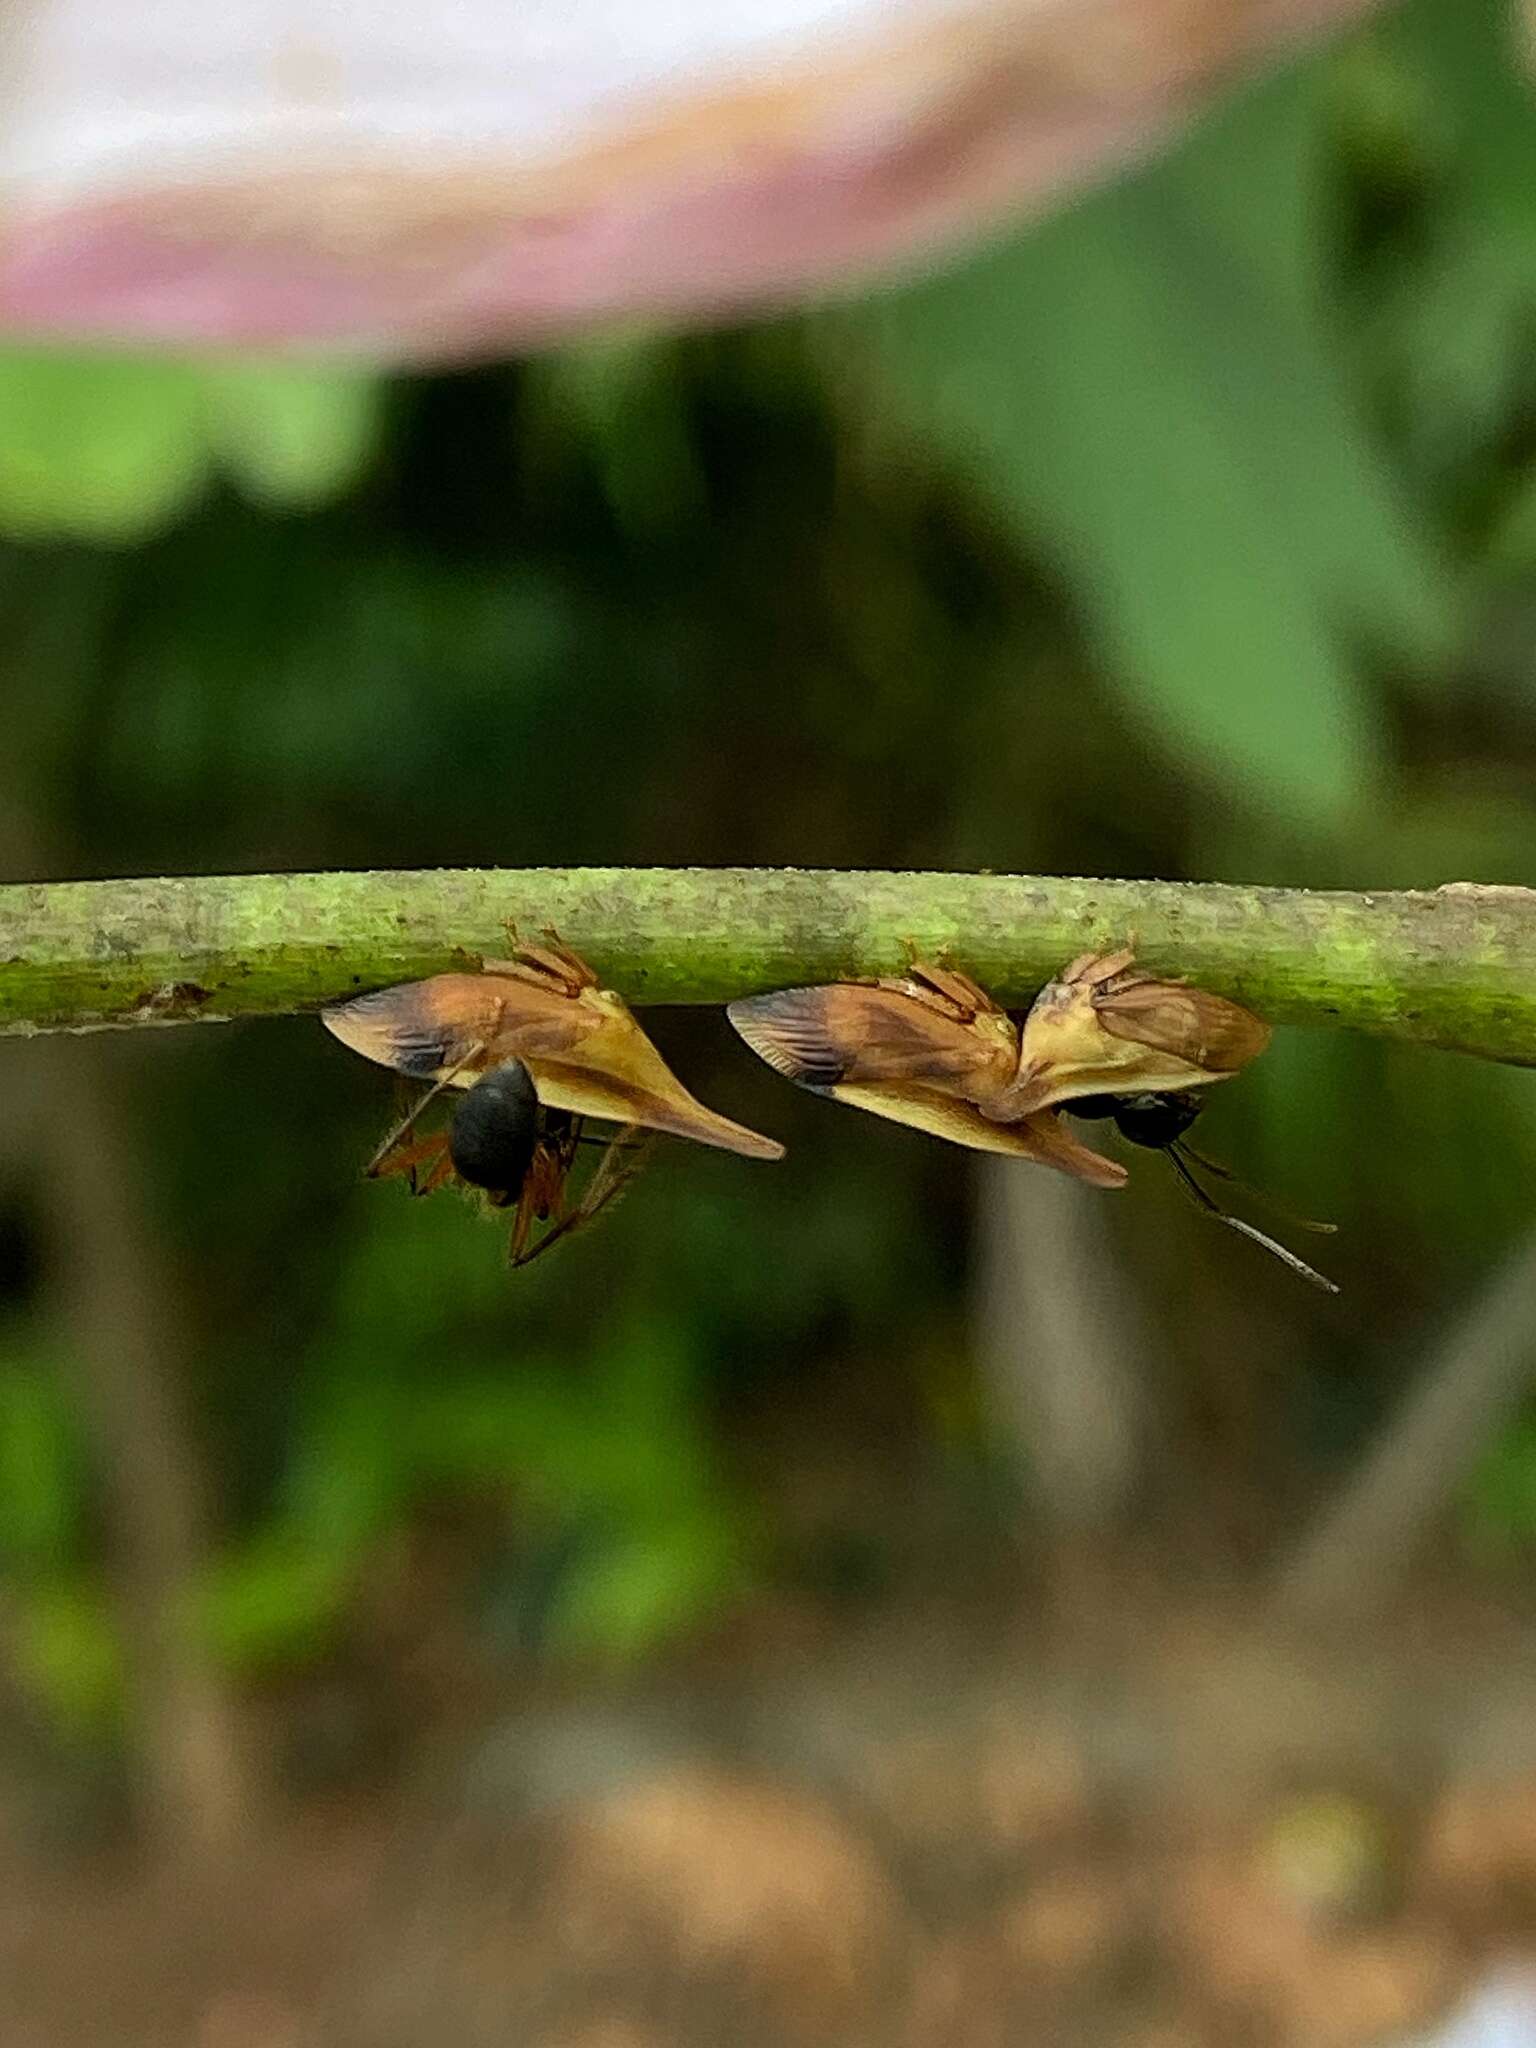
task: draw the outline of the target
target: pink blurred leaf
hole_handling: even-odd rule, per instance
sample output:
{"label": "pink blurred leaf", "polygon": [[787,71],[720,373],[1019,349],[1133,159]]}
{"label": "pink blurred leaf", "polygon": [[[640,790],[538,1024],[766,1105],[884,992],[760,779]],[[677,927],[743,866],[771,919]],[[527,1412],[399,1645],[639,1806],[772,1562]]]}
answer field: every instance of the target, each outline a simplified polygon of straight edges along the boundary
{"label": "pink blurred leaf", "polygon": [[453,0],[425,9],[397,0],[341,0],[307,11],[272,0],[146,0],[116,8],[90,0],[35,0],[0,24],[0,161],[6,207],[0,245],[0,325],[19,333],[178,343],[324,347],[375,356],[434,357],[524,347],[620,314],[673,322],[799,299],[893,263],[919,263],[943,244],[1052,197],[1146,146],[1226,74],[1274,41],[1359,14],[1371,0],[674,0],[664,6],[613,0]]}

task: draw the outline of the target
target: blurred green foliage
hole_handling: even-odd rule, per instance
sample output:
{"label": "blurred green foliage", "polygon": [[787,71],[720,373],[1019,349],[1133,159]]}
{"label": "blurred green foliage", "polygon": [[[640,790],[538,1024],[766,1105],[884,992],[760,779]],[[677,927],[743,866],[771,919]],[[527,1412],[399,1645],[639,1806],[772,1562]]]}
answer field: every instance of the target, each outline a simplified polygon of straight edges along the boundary
{"label": "blurred green foliage", "polygon": [[[352,372],[22,355],[0,358],[0,613],[9,647],[12,862],[19,873],[612,860],[983,866],[1381,886],[1530,879],[1536,820],[1536,217],[1531,96],[1494,0],[1417,0],[1336,49],[1236,96],[1163,159],[944,274],[846,310],[719,337],[602,340],[524,365],[388,383]],[[786,1091],[746,1062],[719,1018],[658,1018],[662,1046],[703,1096],[790,1141],[782,1169],[672,1150],[601,1229],[512,1280],[493,1232],[448,1197],[417,1204],[353,1178],[389,1110],[381,1080],[304,1023],[95,1046],[141,1149],[140,1199],[176,1257],[174,1316],[198,1363],[191,1404],[219,1484],[220,1542],[187,1619],[245,1679],[322,1665],[366,1627],[367,1589],[405,1533],[449,1512],[464,1518],[455,1599],[470,1630],[519,1670],[567,1657],[640,1658],[754,1592],[909,1568],[934,1528],[990,1496],[964,1397],[969,1176],[960,1155]],[[1343,1461],[1402,1385],[1417,1330],[1530,1224],[1536,1121],[1531,1077],[1349,1040],[1291,1035],[1210,1113],[1212,1149],[1344,1229],[1334,1312],[1182,1211],[1152,1162],[1123,1206],[1120,1244],[1181,1374],[1193,1514],[1262,1474],[1275,1510]],[[20,1161],[0,1234],[0,1541],[21,1685],[69,1727],[111,1728],[120,1683],[99,1502],[53,1304],[70,1286],[69,1247],[48,1251]],[[1477,1496],[1475,1525],[1530,1536],[1533,1454],[1525,1432],[1500,1449]],[[797,1502],[797,1474],[864,1471],[885,1506]],[[30,1087],[25,1044],[4,1047],[12,1087]]]}
{"label": "blurred green foliage", "polygon": [[1198,775],[1229,778],[1311,834],[1328,834],[1373,792],[1380,751],[1375,705],[1349,642],[1367,638],[1392,657],[1435,661],[1447,646],[1451,592],[1430,538],[1380,462],[1364,393],[1347,382],[1325,281],[1334,251],[1320,232],[1333,136],[1323,76],[1310,71],[1281,77],[1210,123],[1156,175],[1103,194],[953,276],[865,314],[906,426],[955,451],[1022,533],[1059,561],[1139,725]]}
{"label": "blurred green foliage", "polygon": [[380,403],[379,381],[363,373],[234,363],[192,363],[10,349],[0,353],[0,527],[20,538],[72,535],[108,542],[140,538],[180,514],[220,476],[231,481],[255,502],[279,509],[304,508],[354,485],[378,447]]}

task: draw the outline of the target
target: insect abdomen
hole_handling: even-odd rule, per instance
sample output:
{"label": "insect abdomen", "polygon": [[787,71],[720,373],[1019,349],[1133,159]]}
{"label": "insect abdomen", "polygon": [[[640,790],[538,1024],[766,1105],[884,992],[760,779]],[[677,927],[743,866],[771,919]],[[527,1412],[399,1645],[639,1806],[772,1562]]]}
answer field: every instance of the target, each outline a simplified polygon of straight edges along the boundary
{"label": "insect abdomen", "polygon": [[514,1060],[482,1077],[464,1095],[450,1125],[449,1148],[453,1166],[462,1180],[496,1194],[511,1195],[520,1189],[532,1161],[539,1128],[539,1103],[526,1067]]}

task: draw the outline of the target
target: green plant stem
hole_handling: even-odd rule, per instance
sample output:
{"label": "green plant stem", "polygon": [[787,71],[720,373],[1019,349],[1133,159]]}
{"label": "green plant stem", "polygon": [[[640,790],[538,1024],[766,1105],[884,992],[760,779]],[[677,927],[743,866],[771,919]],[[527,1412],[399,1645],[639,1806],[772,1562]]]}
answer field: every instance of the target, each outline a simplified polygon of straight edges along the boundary
{"label": "green plant stem", "polygon": [[1009,1003],[1021,1003],[1076,951],[1134,941],[1143,964],[1244,1000],[1273,1021],[1340,1025],[1521,1064],[1536,1064],[1536,891],[1457,884],[1432,892],[1314,893],[1276,888],[945,873],[601,868],[299,874],[0,885],[0,1031],[24,1032],[312,1011],[326,1001],[505,953],[508,918],[528,937],[552,926],[633,1003],[716,1003],[769,988],[899,970],[907,940],[928,956],[947,954]]}

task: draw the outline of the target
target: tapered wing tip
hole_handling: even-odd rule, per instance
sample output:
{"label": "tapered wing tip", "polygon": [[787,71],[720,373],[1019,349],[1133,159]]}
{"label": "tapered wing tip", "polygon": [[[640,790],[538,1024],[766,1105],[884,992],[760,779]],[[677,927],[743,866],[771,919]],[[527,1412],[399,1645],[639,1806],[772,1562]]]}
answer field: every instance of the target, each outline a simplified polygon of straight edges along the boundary
{"label": "tapered wing tip", "polygon": [[[624,1114],[644,1128],[733,1153],[738,1156],[768,1162],[783,1160],[787,1148],[780,1142],[709,1110],[689,1097],[684,1103],[654,1099],[634,1099],[628,1104]],[[596,1112],[614,1121],[613,1109]]]}
{"label": "tapered wing tip", "polygon": [[1106,1191],[1115,1191],[1125,1188],[1129,1177],[1127,1168],[1121,1163],[1109,1160],[1084,1148],[1083,1152],[1071,1158],[1045,1155],[1042,1162],[1053,1165],[1089,1186]]}
{"label": "tapered wing tip", "polygon": [[831,1099],[967,1149],[1047,1165],[1100,1189],[1122,1188],[1128,1178],[1125,1166],[1092,1151],[1072,1134],[1053,1110],[1007,1124],[987,1118],[976,1105],[917,1085],[846,1083],[821,1091]]}
{"label": "tapered wing tip", "polygon": [[747,1158],[771,1162],[781,1160],[787,1154],[784,1144],[707,1108],[690,1097],[685,1097],[686,1108],[679,1104],[658,1105],[648,1116],[650,1127]]}
{"label": "tapered wing tip", "polygon": [[713,1111],[692,1097],[653,1053],[644,1082],[605,1068],[591,1068],[529,1055],[524,1060],[541,1103],[569,1114],[620,1126],[631,1125],[759,1160],[777,1161],[786,1155],[783,1144]]}
{"label": "tapered wing tip", "polygon": [[768,1162],[774,1162],[784,1159],[787,1149],[782,1142],[772,1139],[741,1126],[734,1126],[735,1137],[728,1147],[742,1156]]}
{"label": "tapered wing tip", "polygon": [[1047,1109],[1024,1120],[1022,1125],[1038,1148],[1035,1155],[1039,1160],[1093,1187],[1104,1190],[1117,1190],[1126,1186],[1129,1176],[1126,1165],[1093,1150],[1072,1132],[1057,1111]]}

